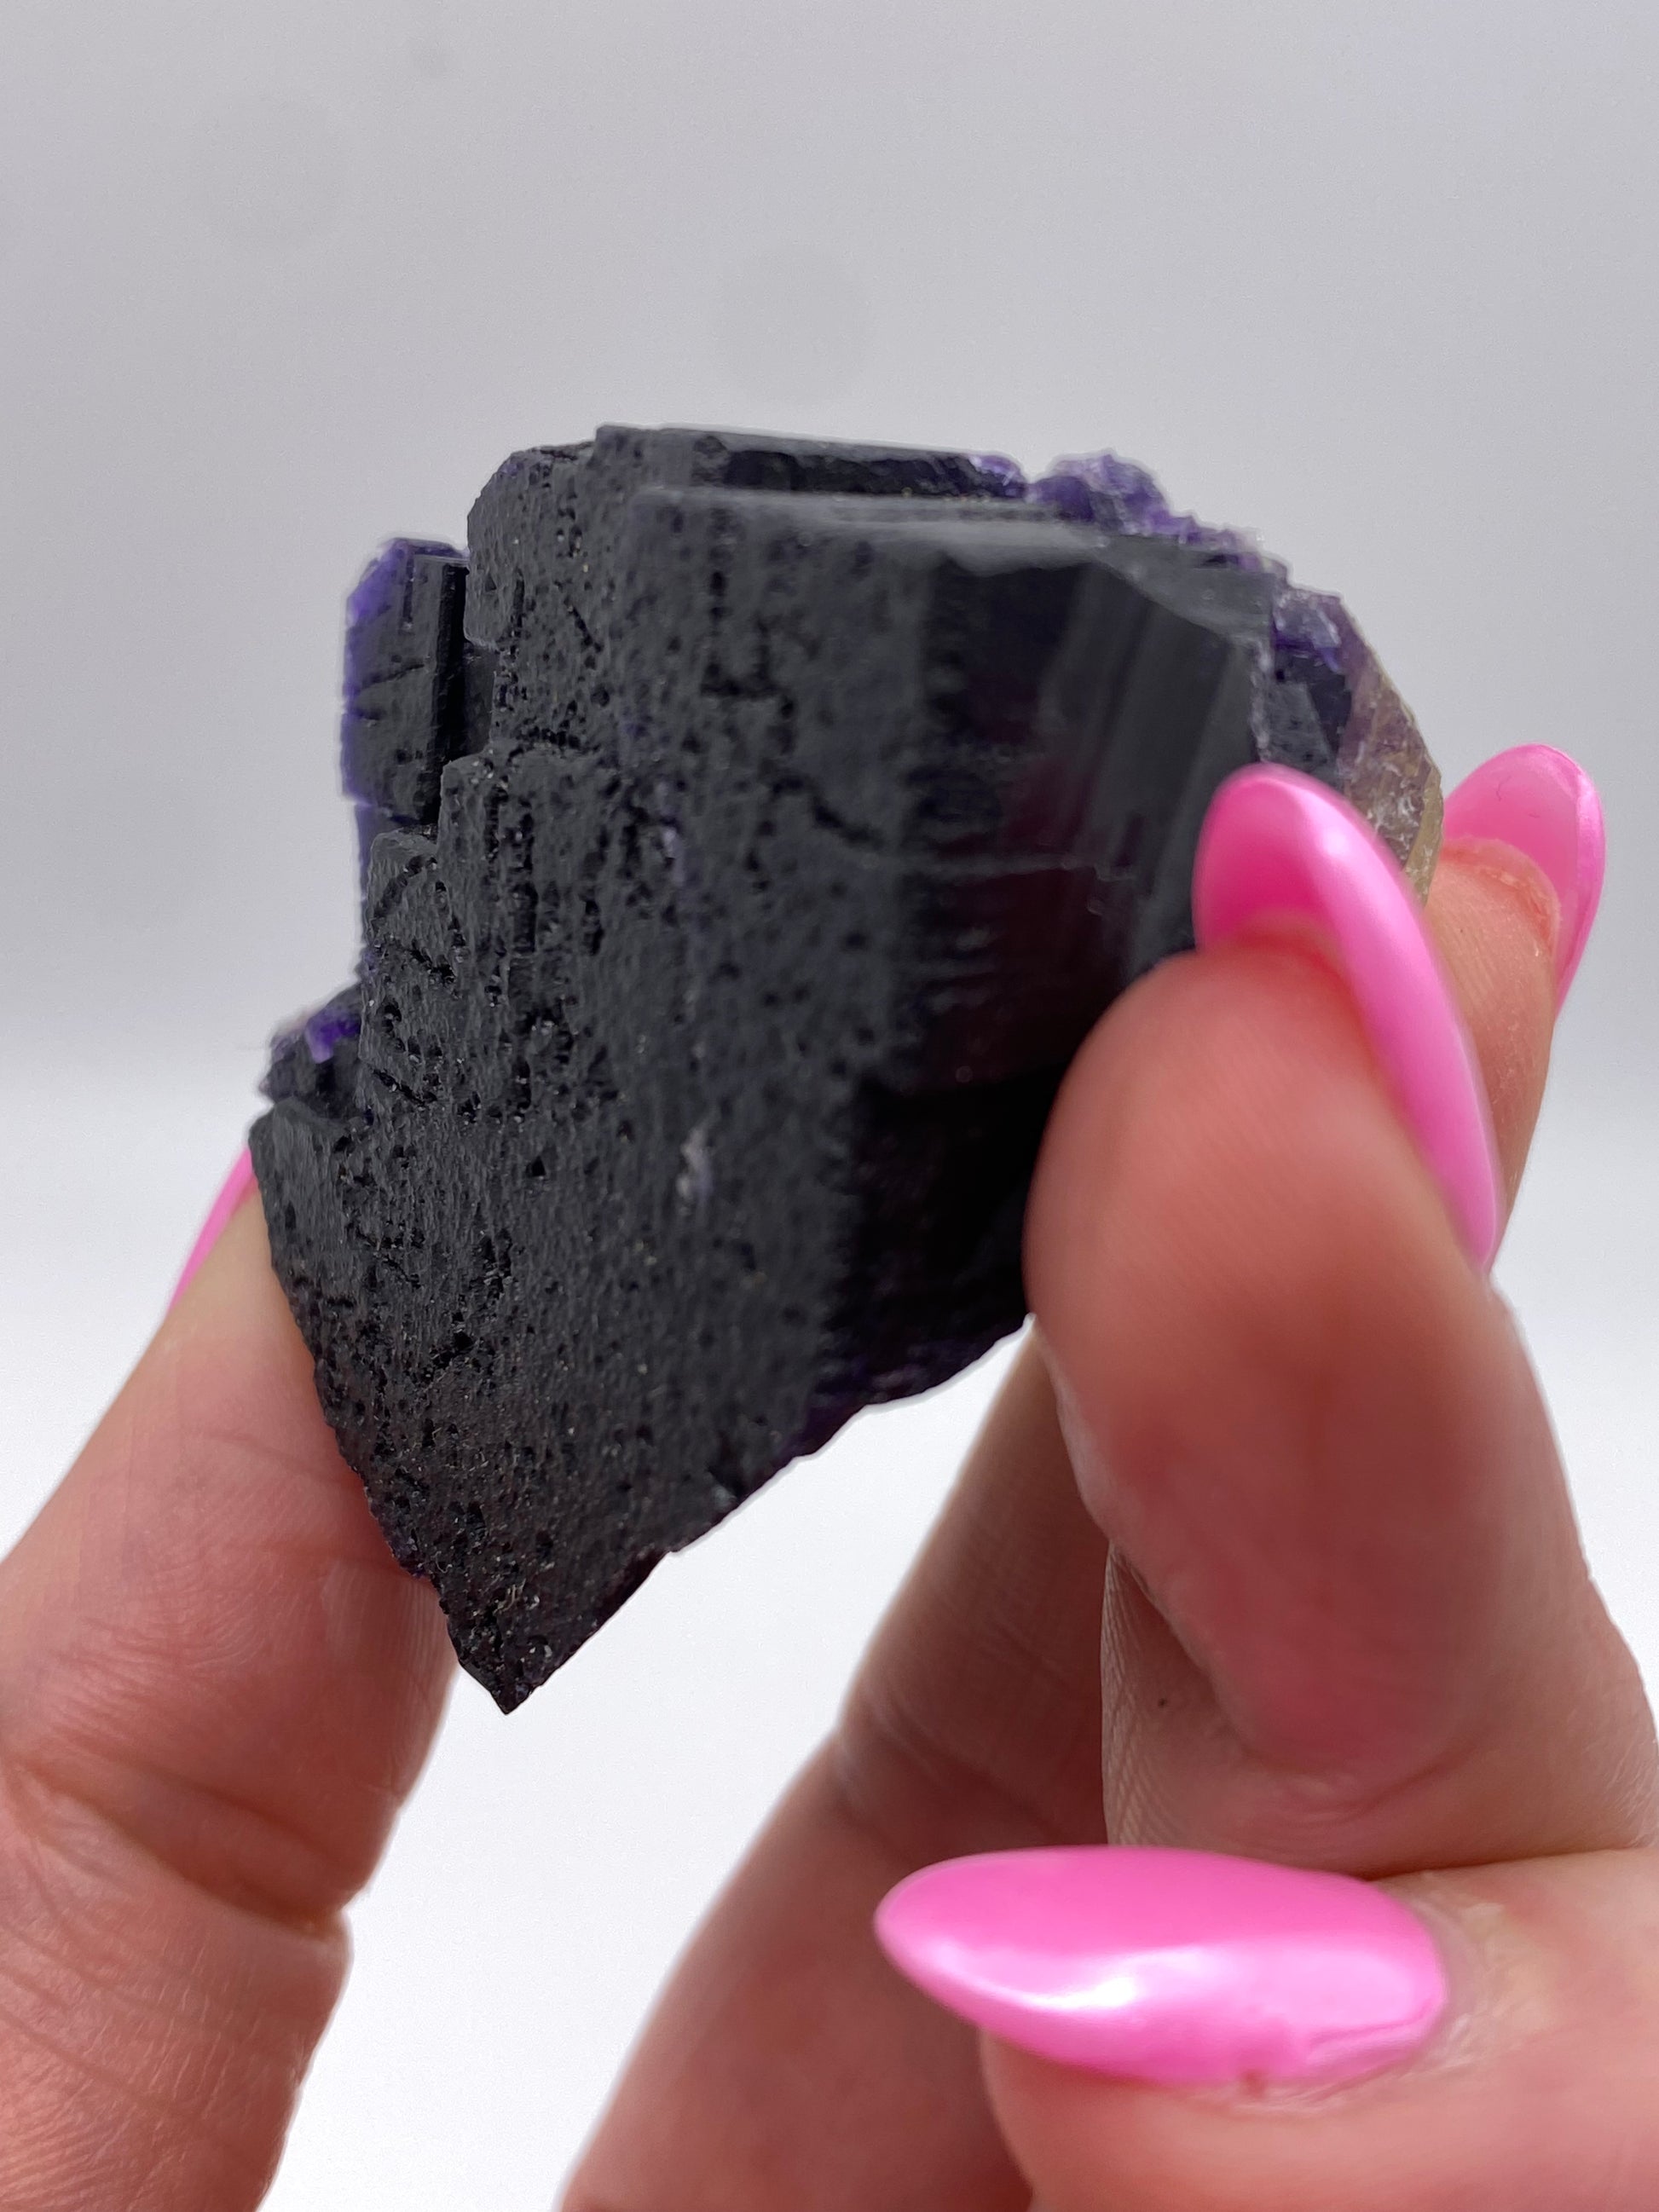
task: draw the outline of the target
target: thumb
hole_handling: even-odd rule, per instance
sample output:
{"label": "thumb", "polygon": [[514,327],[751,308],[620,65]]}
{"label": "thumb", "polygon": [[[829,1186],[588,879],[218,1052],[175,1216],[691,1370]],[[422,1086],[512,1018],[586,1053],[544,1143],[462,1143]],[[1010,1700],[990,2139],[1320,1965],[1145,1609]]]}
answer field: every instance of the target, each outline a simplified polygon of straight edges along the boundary
{"label": "thumb", "polygon": [[[1084,1503],[1111,1544],[1103,1671],[1107,1828],[1117,1842],[1195,1845],[1374,1875],[1637,1844],[1656,1832],[1653,1732],[1640,1682],[1588,1574],[1548,1415],[1515,1323],[1461,1246],[1344,969],[1291,939],[1261,936],[1165,965],[1111,1011],[1078,1056],[1050,1120],[1027,1221],[1028,1279]],[[1485,1079],[1499,1160],[1518,1172],[1547,1064],[1554,994],[1555,903],[1518,849],[1455,852],[1439,874],[1427,921],[1440,942],[1442,1019],[1454,997]],[[1398,1032],[1437,1012],[1395,975]]]}
{"label": "thumb", "polygon": [[[1659,2196],[1659,1856],[1633,1850],[1411,1877],[1382,1891],[1344,1883],[1372,1901],[1399,1900],[1429,1941],[1443,1972],[1444,2004],[1425,2042],[1384,2070],[1345,2085],[1285,2080],[1181,2087],[1091,2074],[988,2036],[983,2059],[993,2107],[1012,2150],[1046,2212],[1650,2212]],[[1258,2012],[1246,2022],[1249,1987],[1241,1975],[1235,2026],[1256,2039],[1285,1988],[1285,1955],[1267,1942],[1255,1945]],[[1157,1983],[1158,1954],[1140,1953],[1128,1974],[1144,1994]],[[969,2009],[965,1980],[952,2002]],[[1288,1884],[1310,1878],[1270,1869]]]}

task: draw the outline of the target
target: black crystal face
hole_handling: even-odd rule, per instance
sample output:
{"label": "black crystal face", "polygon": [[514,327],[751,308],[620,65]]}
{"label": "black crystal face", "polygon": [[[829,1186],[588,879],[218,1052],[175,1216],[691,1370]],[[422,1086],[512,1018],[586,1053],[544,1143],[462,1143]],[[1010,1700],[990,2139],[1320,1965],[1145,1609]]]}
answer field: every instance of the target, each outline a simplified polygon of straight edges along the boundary
{"label": "black crystal face", "polygon": [[[588,445],[515,455],[487,487],[471,516],[468,556],[422,544],[388,547],[355,595],[348,645],[345,776],[366,830],[361,981],[276,1047],[253,1147],[278,1273],[315,1358],[320,1399],[399,1559],[436,1584],[461,1661],[510,1708],[581,1644],[666,1552],[688,1543],[861,1407],[940,1382],[1020,1323],[1023,1206],[1045,1115],[1066,1063],[1099,1013],[1133,977],[1190,942],[1189,884],[1197,830],[1217,784],[1251,759],[1282,758],[1349,789],[1357,680],[1328,656],[1324,691],[1286,647],[1283,573],[1220,546],[1079,515],[992,459],[708,434],[605,429]],[[1369,811],[1409,860],[1431,807],[1433,775],[1407,716]]]}

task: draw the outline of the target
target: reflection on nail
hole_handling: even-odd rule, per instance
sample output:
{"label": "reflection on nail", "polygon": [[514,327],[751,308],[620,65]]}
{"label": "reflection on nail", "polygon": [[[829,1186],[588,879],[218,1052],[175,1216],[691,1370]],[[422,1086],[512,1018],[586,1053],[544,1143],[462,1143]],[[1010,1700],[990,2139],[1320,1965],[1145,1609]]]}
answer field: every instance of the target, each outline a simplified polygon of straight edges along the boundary
{"label": "reflection on nail", "polygon": [[1105,1846],[1009,1851],[947,1862],[909,1877],[885,1898],[875,1918],[878,1936],[895,1966],[937,2001],[1000,2038],[1051,2060],[1111,2075],[1164,2084],[1330,2081],[1361,2075],[1402,2059],[1426,2042],[1446,2006],[1447,1984],[1436,1948],[1423,1924],[1389,1893],[1358,1880],[1204,1853]]}

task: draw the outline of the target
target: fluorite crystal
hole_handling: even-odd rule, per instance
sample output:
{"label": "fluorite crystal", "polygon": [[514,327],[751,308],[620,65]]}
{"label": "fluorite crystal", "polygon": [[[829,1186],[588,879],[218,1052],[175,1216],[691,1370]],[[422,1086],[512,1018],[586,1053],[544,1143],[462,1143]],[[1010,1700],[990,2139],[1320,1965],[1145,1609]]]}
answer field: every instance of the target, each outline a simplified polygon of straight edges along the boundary
{"label": "fluorite crystal", "polygon": [[471,513],[468,550],[400,541],[374,563],[351,601],[343,752],[363,834],[363,947],[359,981],[276,1046],[253,1150],[279,1274],[313,1355],[322,1403],[398,1558],[437,1585],[462,1662],[510,1708],[572,1653],[651,1570],[865,1406],[940,1382],[1021,1322],[1020,1223],[1039,1135],[1060,1074],[1095,1018],[1136,975],[1190,943],[1189,880],[1198,825],[1221,778],[1252,759],[1286,761],[1347,792],[1421,882],[1438,831],[1438,784],[1413,723],[1338,601],[1300,592],[1247,540],[1173,514],[1146,473],[1110,457],[1062,465],[1033,484],[999,459],[679,431],[604,429],[589,444],[514,455]]}

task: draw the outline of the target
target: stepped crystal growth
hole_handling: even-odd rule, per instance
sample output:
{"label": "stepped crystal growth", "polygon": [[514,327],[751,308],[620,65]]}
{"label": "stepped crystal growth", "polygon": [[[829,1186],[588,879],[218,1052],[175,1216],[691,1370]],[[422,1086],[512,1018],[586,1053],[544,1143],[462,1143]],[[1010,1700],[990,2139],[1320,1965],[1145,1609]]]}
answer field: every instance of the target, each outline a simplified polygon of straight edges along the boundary
{"label": "stepped crystal growth", "polygon": [[322,1403],[399,1559],[437,1585],[462,1662],[510,1708],[573,1653],[668,1551],[688,1543],[864,1405],[938,1384],[1021,1322],[1020,1218],[1041,1128],[1066,1064],[1101,1011],[1137,974],[1189,944],[1192,854],[1209,796],[1233,768],[1272,758],[1317,775],[1358,804],[1421,886],[1438,839],[1438,782],[1413,724],[1340,603],[1299,591],[1246,540],[1173,515],[1145,472],[1109,457],[1063,465],[1033,485],[997,459],[711,434],[604,428],[589,444],[514,455],[471,513],[468,550],[399,541],[373,564],[350,602],[343,755],[362,834],[363,951],[358,981],[276,1046],[252,1146],[278,1273],[314,1357]]}

